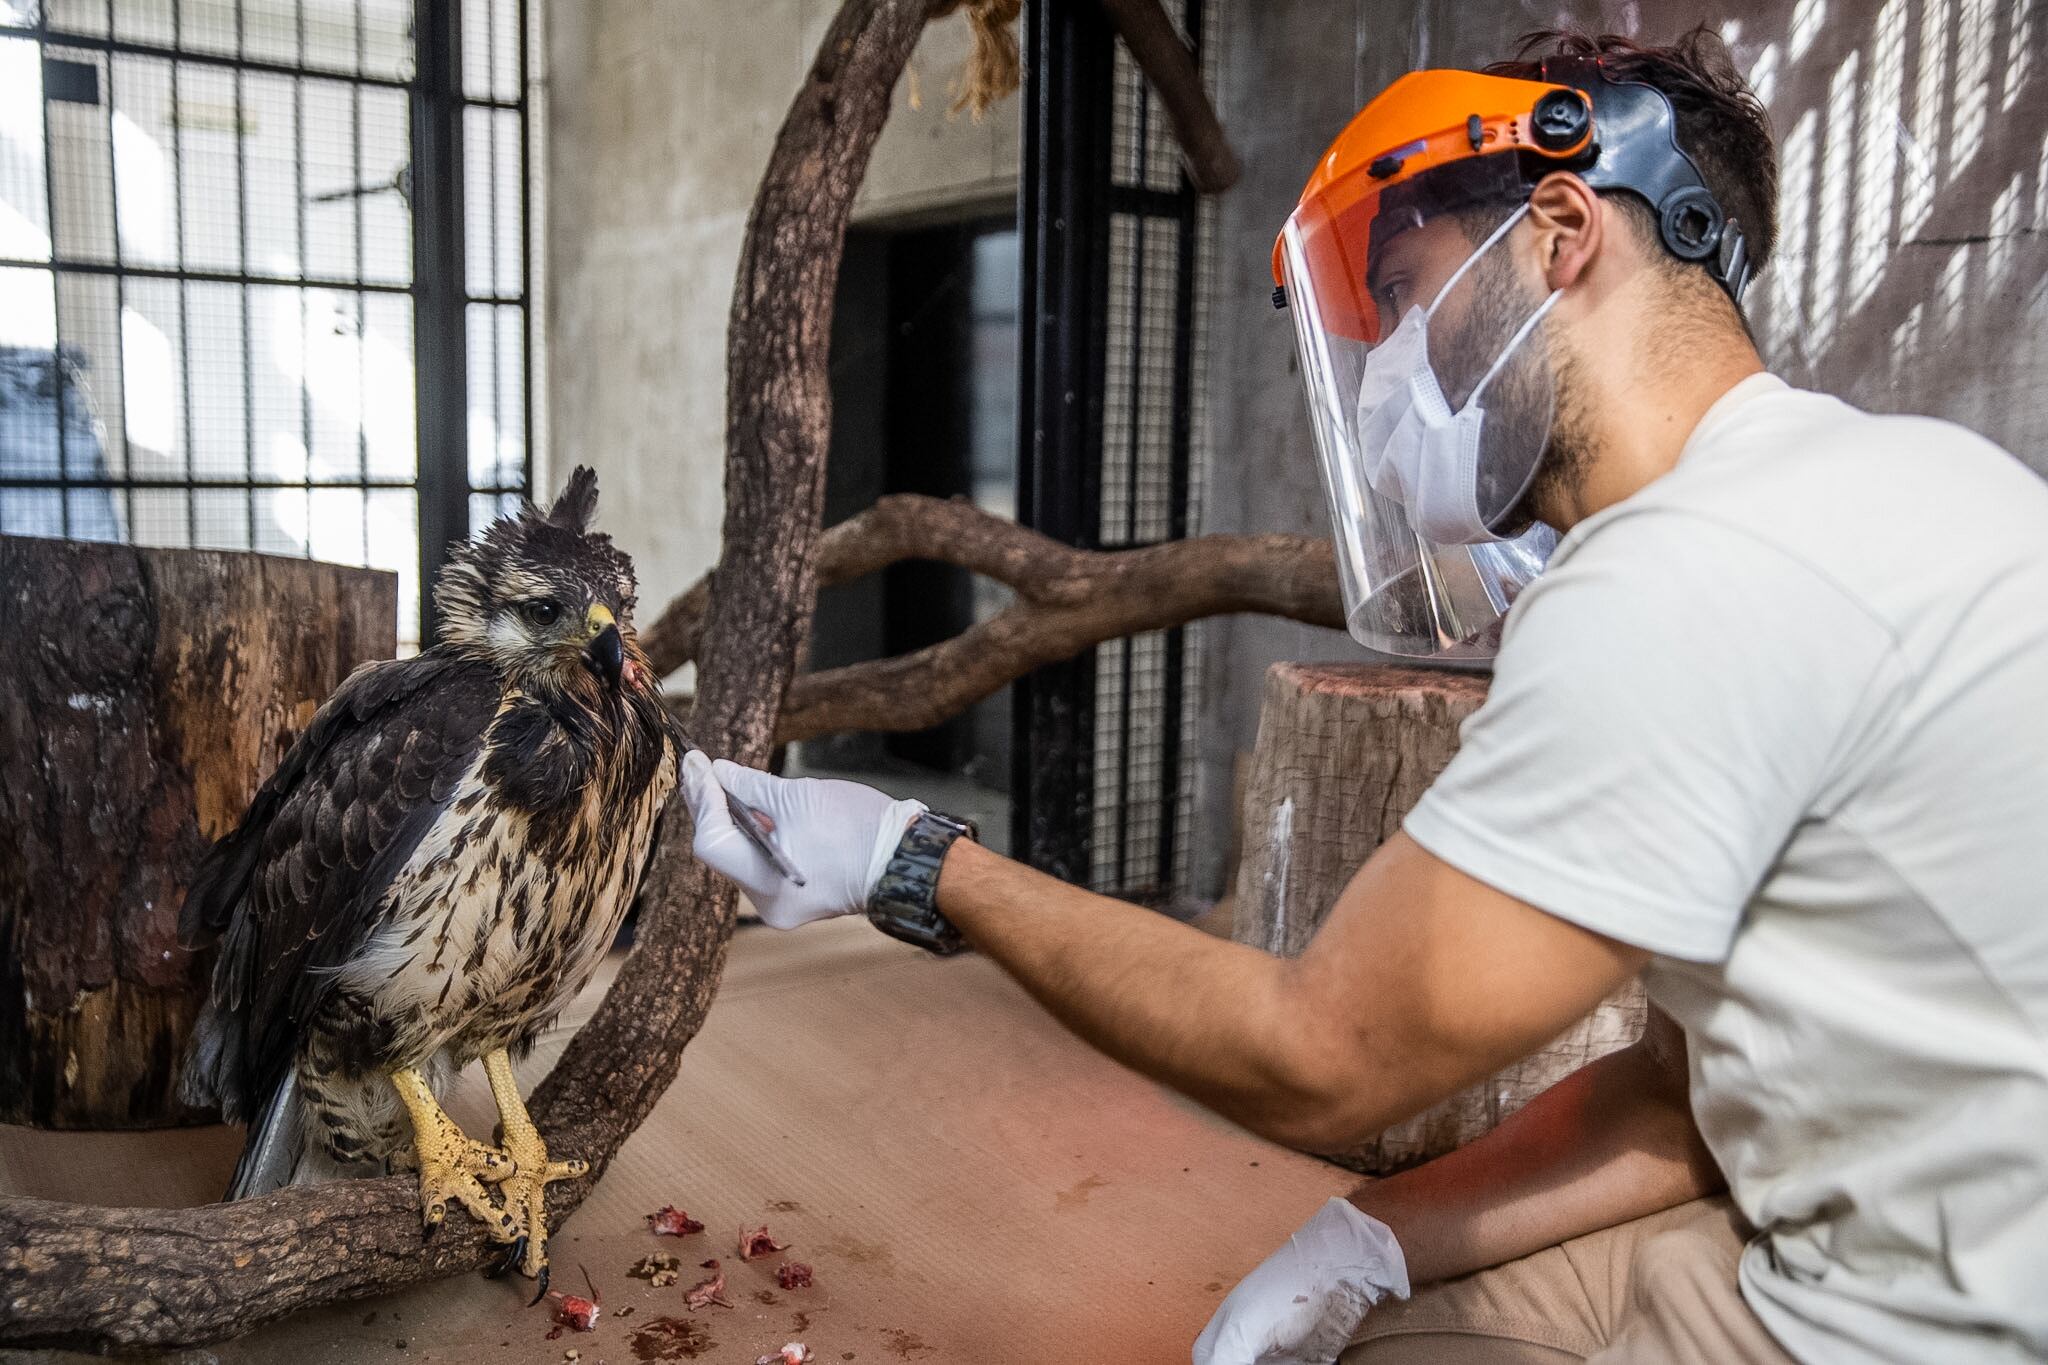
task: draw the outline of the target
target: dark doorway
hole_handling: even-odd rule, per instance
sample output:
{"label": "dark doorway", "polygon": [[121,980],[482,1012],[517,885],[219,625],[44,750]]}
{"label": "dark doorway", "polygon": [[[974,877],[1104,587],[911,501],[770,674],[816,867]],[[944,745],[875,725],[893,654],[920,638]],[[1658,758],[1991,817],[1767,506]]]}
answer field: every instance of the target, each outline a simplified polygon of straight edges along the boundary
{"label": "dark doorway", "polygon": [[[835,524],[892,492],[967,499],[1005,519],[1015,512],[1018,240],[1014,217],[928,226],[857,228],[849,232],[835,312],[832,369],[834,413],[825,520]],[[822,669],[915,650],[951,637],[1000,610],[1009,591],[952,565],[913,560],[892,566],[879,576],[821,592],[812,642],[812,667]],[[833,736],[804,744],[800,762],[805,769],[873,772],[907,764],[929,773],[954,774],[977,790],[958,795],[986,825],[1005,826],[1011,757],[1011,703],[1007,688],[959,718],[928,730],[899,734]]]}

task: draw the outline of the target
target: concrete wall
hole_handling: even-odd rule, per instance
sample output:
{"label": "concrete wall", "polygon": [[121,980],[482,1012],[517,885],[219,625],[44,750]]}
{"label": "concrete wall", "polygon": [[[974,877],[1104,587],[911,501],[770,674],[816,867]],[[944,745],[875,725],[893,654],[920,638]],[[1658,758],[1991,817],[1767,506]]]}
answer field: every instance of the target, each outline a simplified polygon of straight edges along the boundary
{"label": "concrete wall", "polygon": [[[604,525],[637,560],[644,614],[650,616],[715,560],[722,514],[725,325],[745,217],[783,116],[838,5],[835,0],[560,0],[548,7],[548,412],[552,477],[583,461],[600,471]],[[949,112],[950,90],[970,45],[964,18],[935,23],[918,50],[874,159],[857,213],[860,220],[948,212],[963,206],[1010,202],[1017,181],[1018,127],[1014,101],[996,107],[981,124]],[[912,85],[922,94],[922,109],[909,107]]]}
{"label": "concrete wall", "polygon": [[[1359,106],[1403,71],[1422,65],[1474,65],[1504,54],[1523,30],[1554,24],[1662,38],[1703,17],[1721,28],[1766,96],[1782,143],[1784,232],[1779,258],[1750,296],[1767,359],[1785,376],[1878,409],[1926,411],[1969,423],[2048,472],[2048,235],[2048,152],[2036,114],[2048,96],[2048,16],[2039,0],[1595,0],[1486,6],[1443,0],[1224,0],[1220,34],[1222,113],[1246,165],[1245,179],[1218,203],[1206,376],[1211,448],[1203,530],[1326,532],[1286,320],[1268,305],[1270,244],[1316,156]],[[743,9],[710,0],[565,0],[548,6],[548,425],[553,469],[588,461],[604,478],[606,524],[639,562],[646,610],[656,609],[715,559],[721,514],[725,316],[744,218],[773,136],[837,0],[754,0]],[[969,40],[958,16],[928,33],[877,154],[858,212],[868,221],[1005,202],[1014,191],[1018,157],[1016,108],[1006,104],[979,125],[946,110]],[[1358,658],[1346,636],[1247,617],[1205,627],[1194,889],[1219,891],[1231,820],[1231,765],[1254,739],[1261,674],[1274,659]]]}
{"label": "concrete wall", "polygon": [[[1926,412],[1970,424],[2048,473],[2048,148],[2037,112],[2048,105],[2048,13],[2024,0],[1777,0],[1476,5],[1453,0],[1235,0],[1225,6],[1221,111],[1246,163],[1246,177],[1220,204],[1209,377],[1214,446],[1204,530],[1326,532],[1286,319],[1268,306],[1270,247],[1314,160],[1356,109],[1402,72],[1420,66],[1472,66],[1509,53],[1519,32],[1553,25],[1663,39],[1702,19],[1720,28],[1767,102],[1781,143],[1783,232],[1778,258],[1750,294],[1767,361],[1789,381],[1838,393],[1870,409]],[[1361,657],[1344,635],[1249,617],[1212,624],[1204,679],[1196,889],[1217,892],[1231,819],[1231,765],[1254,740],[1261,675],[1272,660]]]}

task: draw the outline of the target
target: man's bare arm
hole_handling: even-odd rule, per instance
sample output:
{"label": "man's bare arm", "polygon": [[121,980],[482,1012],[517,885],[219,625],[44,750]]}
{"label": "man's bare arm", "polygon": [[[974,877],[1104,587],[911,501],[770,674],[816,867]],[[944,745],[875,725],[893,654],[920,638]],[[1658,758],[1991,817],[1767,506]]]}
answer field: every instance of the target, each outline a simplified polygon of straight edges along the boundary
{"label": "man's bare arm", "polygon": [[1412,1281],[1422,1283],[1481,1269],[1722,1190],[1726,1183],[1699,1135],[1689,1108],[1683,1035],[1669,1018],[1654,1010],[1641,1042],[1597,1060],[1553,1086],[1488,1134],[1470,1145],[1401,1174],[1366,1184],[1351,1196],[1352,1203],[1391,1227],[1402,1244]]}
{"label": "man's bare arm", "polygon": [[1542,1046],[1638,970],[1648,955],[1544,913],[1465,876],[1398,834],[1353,879],[1307,952],[1291,961],[1219,940],[1144,910],[1069,886],[964,841],[954,845],[940,874],[939,906],[976,946],[999,962],[1055,1015],[1102,1051],[1275,1140],[1312,1149],[1336,1149],[1414,1112]]}

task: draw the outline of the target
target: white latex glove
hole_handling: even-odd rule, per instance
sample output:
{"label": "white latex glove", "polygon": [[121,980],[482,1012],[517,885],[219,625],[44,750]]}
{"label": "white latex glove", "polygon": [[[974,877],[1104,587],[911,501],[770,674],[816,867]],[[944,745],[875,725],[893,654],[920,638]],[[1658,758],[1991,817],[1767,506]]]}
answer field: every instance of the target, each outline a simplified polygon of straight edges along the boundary
{"label": "white latex glove", "polygon": [[1341,1198],[1332,1198],[1284,1245],[1253,1270],[1226,1297],[1193,1346],[1192,1365],[1330,1365],[1342,1353],[1370,1309],[1389,1297],[1407,1299],[1410,1289],[1404,1256],[1391,1229]]}
{"label": "white latex glove", "polygon": [[[736,882],[766,924],[785,930],[816,920],[862,912],[909,825],[927,806],[914,800],[896,800],[864,784],[832,779],[785,779],[692,750],[684,756],[682,779],[695,826],[693,852],[707,865]],[[803,873],[807,883],[799,887],[783,877],[734,823],[723,797],[726,791],[765,816],[778,849]]]}

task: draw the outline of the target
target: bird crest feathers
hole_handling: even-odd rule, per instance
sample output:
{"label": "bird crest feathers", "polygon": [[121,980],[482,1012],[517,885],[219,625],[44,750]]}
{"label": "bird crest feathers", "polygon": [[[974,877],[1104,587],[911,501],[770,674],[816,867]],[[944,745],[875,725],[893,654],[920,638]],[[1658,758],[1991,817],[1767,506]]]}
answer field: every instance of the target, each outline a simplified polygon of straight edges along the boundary
{"label": "bird crest feathers", "polygon": [[580,532],[587,531],[597,505],[598,498],[597,475],[589,466],[578,466],[572,473],[566,486],[546,515],[546,521]]}

